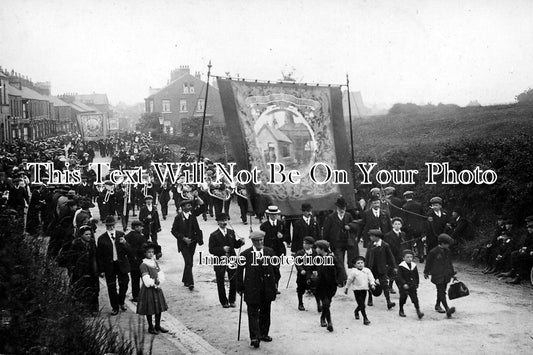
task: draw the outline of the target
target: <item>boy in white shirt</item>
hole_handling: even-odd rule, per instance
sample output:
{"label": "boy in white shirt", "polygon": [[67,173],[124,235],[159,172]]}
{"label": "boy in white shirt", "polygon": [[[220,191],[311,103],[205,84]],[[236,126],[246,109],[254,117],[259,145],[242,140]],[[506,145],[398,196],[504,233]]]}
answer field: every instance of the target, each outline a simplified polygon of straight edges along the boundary
{"label": "boy in white shirt", "polygon": [[365,259],[362,255],[355,258],[355,268],[348,269],[348,275],[346,287],[343,293],[347,294],[349,289],[352,288],[357,303],[357,307],[354,311],[355,320],[359,320],[359,311],[363,316],[363,322],[365,326],[371,324],[367,317],[365,306],[365,301],[369,288],[374,289],[375,287],[375,279],[370,269],[364,267]]}

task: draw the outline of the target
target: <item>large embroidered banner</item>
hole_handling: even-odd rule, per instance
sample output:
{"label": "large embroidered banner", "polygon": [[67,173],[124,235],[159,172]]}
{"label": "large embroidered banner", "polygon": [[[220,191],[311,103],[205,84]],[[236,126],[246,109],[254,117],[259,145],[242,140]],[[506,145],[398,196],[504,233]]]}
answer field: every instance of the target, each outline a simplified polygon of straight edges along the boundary
{"label": "large embroidered banner", "polygon": [[[261,183],[248,187],[255,209],[260,212],[266,206],[256,201],[264,201],[278,205],[284,215],[301,215],[301,203],[310,202],[315,210],[334,209],[334,201],[342,194],[350,206],[354,205],[353,186],[351,180],[346,184],[337,184],[331,176],[327,183],[316,183],[311,178],[310,171],[314,165],[314,177],[320,182],[327,180],[328,169],[326,165],[332,169],[343,170],[350,176],[350,149],[347,141],[342,106],[342,93],[340,87],[315,86],[281,83],[277,84],[237,81],[217,78],[228,135],[232,143],[235,160],[239,169],[260,169]],[[272,167],[267,163],[281,163],[287,170],[299,170],[301,178],[300,183],[269,184],[269,173]]]}
{"label": "large embroidered banner", "polygon": [[93,113],[89,114],[77,114],[78,125],[81,131],[83,139],[88,141],[97,140],[104,138],[107,132],[105,125],[105,120],[103,114],[96,114]]}

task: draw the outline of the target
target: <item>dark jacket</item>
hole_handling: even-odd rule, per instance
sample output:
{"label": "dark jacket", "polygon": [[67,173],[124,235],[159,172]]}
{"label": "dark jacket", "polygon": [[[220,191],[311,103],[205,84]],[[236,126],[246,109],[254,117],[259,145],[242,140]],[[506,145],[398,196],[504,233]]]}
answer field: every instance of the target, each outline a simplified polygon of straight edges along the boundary
{"label": "dark jacket", "polygon": [[306,236],[310,236],[317,240],[319,239],[319,227],[317,222],[313,215],[311,217],[309,225],[306,223],[302,216],[294,222],[293,227],[293,231],[291,245],[291,251],[295,253],[303,248],[303,238]]}
{"label": "dark jacket", "polygon": [[[139,216],[139,220],[144,223],[143,233],[147,239],[152,235],[154,235],[159,232],[161,228],[159,216],[157,209],[153,204],[152,207],[152,212],[149,211],[146,205],[140,208]],[[149,215],[152,218],[148,218]]]}
{"label": "dark jacket", "polygon": [[342,286],[345,282],[347,278],[343,265],[334,257],[333,253],[327,255],[332,257],[335,265],[324,265],[324,264],[317,266],[318,277],[316,290],[315,293],[319,298],[329,297],[329,298],[333,297],[336,293],[337,287]]}
{"label": "dark jacket", "polygon": [[367,266],[374,274],[376,278],[380,275],[386,274],[389,268],[396,268],[397,266],[395,259],[389,244],[382,240],[381,242],[381,246],[377,246],[373,245],[367,250],[367,254],[366,258],[367,262]]}
{"label": "dark jacket", "polygon": [[[235,232],[231,229],[226,229],[226,236],[223,235],[221,231],[217,227],[217,230],[211,233],[209,239],[209,253],[216,256],[227,256],[225,255],[233,256],[237,255],[236,254],[235,250],[245,244],[243,241],[236,239]],[[224,246],[228,246],[231,248],[227,254],[224,250]]]}
{"label": "dark jacket", "polygon": [[431,275],[431,282],[435,284],[448,283],[455,274],[455,272],[452,264],[450,250],[437,246],[431,250],[428,254],[424,271],[424,275]]}
{"label": "dark jacket", "polygon": [[371,208],[362,213],[362,222],[363,228],[362,232],[363,238],[368,238],[368,231],[372,229],[378,229],[384,234],[388,233],[392,228],[390,216],[383,208],[380,208],[379,217],[375,217],[374,212]]}
{"label": "dark jacket", "polygon": [[286,248],[284,243],[284,238],[278,238],[277,234],[278,232],[285,236],[285,226],[283,221],[277,220],[276,222],[276,226],[272,226],[269,219],[261,224],[260,229],[266,233],[264,239],[264,246],[272,249],[277,256],[286,255]]}
{"label": "dark jacket", "polygon": [[[426,220],[424,211],[422,205],[418,202],[413,200],[409,200],[404,203],[402,208],[408,212],[403,211],[404,229],[410,236],[414,235],[418,235],[424,231],[425,222]],[[412,213],[418,214],[416,215]]]}
{"label": "dark jacket", "polygon": [[448,222],[448,215],[445,210],[441,210],[441,215],[442,216],[438,217],[433,210],[430,210],[427,215],[428,217],[432,219],[430,222],[429,218],[426,223],[426,234],[427,236],[426,243],[430,249],[438,245],[438,236],[446,231],[446,225]]}
{"label": "dark jacket", "polygon": [[472,224],[469,220],[464,217],[460,217],[459,220],[455,220],[452,224],[452,232],[450,236],[455,240],[464,241],[473,239],[475,236],[475,232],[474,228]]}
{"label": "dark jacket", "polygon": [[203,235],[201,231],[195,214],[191,213],[187,221],[181,211],[175,218],[172,228],[171,232],[173,236],[177,239],[177,246],[179,252],[188,245],[186,243],[184,240],[185,237],[192,239],[192,243],[196,243],[203,246]]}
{"label": "dark jacket", "polygon": [[130,259],[130,266],[132,271],[138,271],[139,267],[143,260],[145,255],[143,246],[147,241],[145,236],[139,232],[132,230],[124,237],[130,246],[132,251],[133,258]]}
{"label": "dark jacket", "polygon": [[396,262],[398,263],[402,261],[402,251],[410,246],[406,243],[402,244],[406,239],[406,234],[400,230],[399,237],[398,237],[394,230],[389,231],[391,232],[386,233],[383,237],[383,239],[390,247]]}
{"label": "dark jacket", "polygon": [[[113,252],[112,241],[106,230],[98,239],[97,246],[97,258],[99,273],[103,272],[111,274],[113,271]],[[132,251],[130,245],[127,243],[119,243],[120,237],[124,237],[124,233],[115,230],[115,244],[116,246],[119,269],[121,273],[129,273],[131,269],[129,259],[133,257]]]}
{"label": "dark jacket", "polygon": [[[237,281],[237,290],[244,293],[244,301],[251,304],[258,304],[264,301],[274,301],[276,297],[277,288],[276,284],[280,277],[279,269],[267,262],[262,262],[257,259],[257,265],[253,265],[253,247],[242,252],[240,256],[244,257],[246,261],[244,265],[239,265],[235,276]],[[262,251],[264,256],[274,256],[275,254],[272,248],[264,247]]]}
{"label": "dark jacket", "polygon": [[419,275],[417,267],[415,263],[411,261],[411,269],[408,265],[404,260],[399,265],[396,280],[399,289],[402,291],[404,290],[403,287],[406,283],[410,289],[414,289],[418,288],[419,282]]}
{"label": "dark jacket", "polygon": [[344,228],[354,221],[352,215],[346,211],[342,220],[340,220],[336,211],[334,211],[326,217],[324,223],[323,234],[323,238],[329,242],[331,250],[335,250],[338,245],[347,244],[345,245],[356,246],[358,242],[352,226],[349,231]]}

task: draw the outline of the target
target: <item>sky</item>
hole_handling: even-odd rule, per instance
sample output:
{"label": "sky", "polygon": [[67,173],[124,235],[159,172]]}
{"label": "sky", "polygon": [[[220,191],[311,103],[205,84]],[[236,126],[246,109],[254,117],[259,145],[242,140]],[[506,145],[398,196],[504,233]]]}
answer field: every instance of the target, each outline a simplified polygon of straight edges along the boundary
{"label": "sky", "polygon": [[396,103],[454,103],[463,105],[477,99],[482,105],[513,102],[516,95],[533,86],[533,1],[415,0],[392,1],[332,0],[149,0],[2,0],[0,8],[0,66],[29,77],[35,82],[51,81],[53,94],[76,92],[80,94],[107,93],[112,104],[142,102],[148,95],[148,87],[164,87],[170,77],[170,70],[188,64],[192,73],[199,70],[206,79],[208,61],[212,62],[211,74],[223,76],[227,73],[247,79],[280,80],[282,72],[294,71],[296,80],[307,83],[344,84],[348,73],[351,91],[360,91],[366,106],[384,106]]}

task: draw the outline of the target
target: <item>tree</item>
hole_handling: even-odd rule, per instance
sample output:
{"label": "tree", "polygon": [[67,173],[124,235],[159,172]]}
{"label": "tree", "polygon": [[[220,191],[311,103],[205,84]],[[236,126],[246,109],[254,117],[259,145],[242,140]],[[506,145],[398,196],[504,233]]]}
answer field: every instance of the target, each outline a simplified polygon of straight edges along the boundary
{"label": "tree", "polygon": [[161,130],[160,129],[160,125],[159,121],[160,113],[156,112],[151,112],[153,113],[143,113],[138,124],[137,125],[137,130],[142,131],[152,131],[152,132]]}
{"label": "tree", "polygon": [[515,97],[516,101],[519,103],[533,103],[533,89],[529,88],[531,89],[526,90]]}

